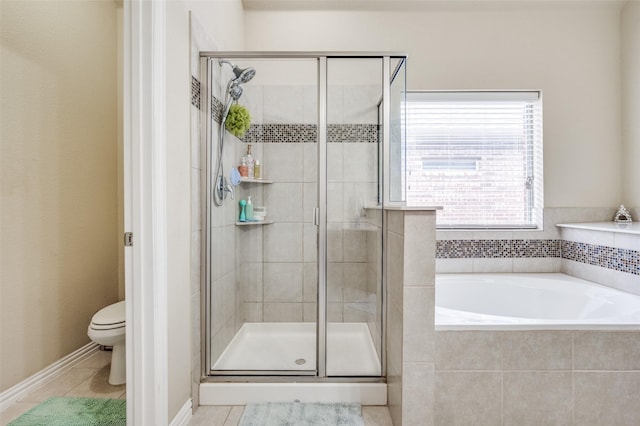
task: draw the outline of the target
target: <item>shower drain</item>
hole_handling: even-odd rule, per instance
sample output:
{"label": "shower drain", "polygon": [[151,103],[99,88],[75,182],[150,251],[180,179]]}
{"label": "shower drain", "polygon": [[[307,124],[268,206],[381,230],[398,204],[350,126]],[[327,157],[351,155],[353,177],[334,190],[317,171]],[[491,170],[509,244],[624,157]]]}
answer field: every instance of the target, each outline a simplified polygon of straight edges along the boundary
{"label": "shower drain", "polygon": [[298,358],[300,359],[296,359],[295,362],[298,365],[302,365],[306,363],[306,360],[302,358]]}

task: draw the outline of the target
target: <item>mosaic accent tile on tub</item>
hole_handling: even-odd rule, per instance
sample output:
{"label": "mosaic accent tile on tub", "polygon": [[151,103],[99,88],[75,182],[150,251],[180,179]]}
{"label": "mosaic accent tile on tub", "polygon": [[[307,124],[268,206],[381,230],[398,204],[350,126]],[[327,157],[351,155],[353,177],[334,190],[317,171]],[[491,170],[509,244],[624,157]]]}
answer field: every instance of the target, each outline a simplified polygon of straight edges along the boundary
{"label": "mosaic accent tile on tub", "polygon": [[640,251],[561,240],[439,240],[436,244],[436,259],[488,258],[561,258],[600,267],[633,274],[640,275]]}
{"label": "mosaic accent tile on tub", "polygon": [[536,258],[561,257],[560,246],[560,240],[439,240],[436,245],[436,258],[444,259],[449,258]]}
{"label": "mosaic accent tile on tub", "polygon": [[569,241],[562,241],[562,258],[591,265],[628,273],[636,275],[640,275],[640,251],[616,248],[605,246]]}

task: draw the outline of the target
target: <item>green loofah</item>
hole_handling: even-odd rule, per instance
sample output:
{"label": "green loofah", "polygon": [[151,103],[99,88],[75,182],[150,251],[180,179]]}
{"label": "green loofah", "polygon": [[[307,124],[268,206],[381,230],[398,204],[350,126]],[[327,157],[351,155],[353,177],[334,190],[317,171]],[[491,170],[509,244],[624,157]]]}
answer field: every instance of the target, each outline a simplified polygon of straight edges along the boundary
{"label": "green loofah", "polygon": [[235,136],[239,138],[242,138],[250,126],[251,118],[250,114],[246,108],[236,103],[231,105],[226,119],[225,126],[228,131]]}

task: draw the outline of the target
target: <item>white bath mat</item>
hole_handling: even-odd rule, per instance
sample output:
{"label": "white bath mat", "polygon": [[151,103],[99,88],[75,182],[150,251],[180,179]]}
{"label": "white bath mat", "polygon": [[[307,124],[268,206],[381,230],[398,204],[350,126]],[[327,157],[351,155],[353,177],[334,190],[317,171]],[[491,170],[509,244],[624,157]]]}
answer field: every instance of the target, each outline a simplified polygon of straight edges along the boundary
{"label": "white bath mat", "polygon": [[247,404],[238,426],[364,426],[361,410],[361,405],[357,403],[313,403],[286,402],[282,403],[265,403]]}

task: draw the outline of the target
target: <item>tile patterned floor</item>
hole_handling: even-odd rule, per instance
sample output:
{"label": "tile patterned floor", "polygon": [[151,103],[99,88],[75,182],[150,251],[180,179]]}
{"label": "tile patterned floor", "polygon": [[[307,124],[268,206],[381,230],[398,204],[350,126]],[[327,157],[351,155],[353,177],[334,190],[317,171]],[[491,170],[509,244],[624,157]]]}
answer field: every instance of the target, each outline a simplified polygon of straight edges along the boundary
{"label": "tile patterned floor", "polygon": [[50,397],[63,396],[72,396],[126,399],[125,385],[113,386],[108,383],[108,378],[110,366],[111,352],[98,351],[72,368],[39,387],[16,402],[0,413],[0,425],[4,426],[24,413]]}
{"label": "tile patterned floor", "polygon": [[[108,384],[111,352],[98,351],[69,370],[51,380],[13,404],[0,413],[0,425],[4,426],[41,402],[51,397],[58,396],[76,396],[102,398],[126,399],[125,385],[113,386]],[[191,421],[190,426],[237,426],[245,406],[200,406],[196,411]],[[390,415],[387,407],[371,406],[363,406],[363,417],[366,426],[392,426]]]}

